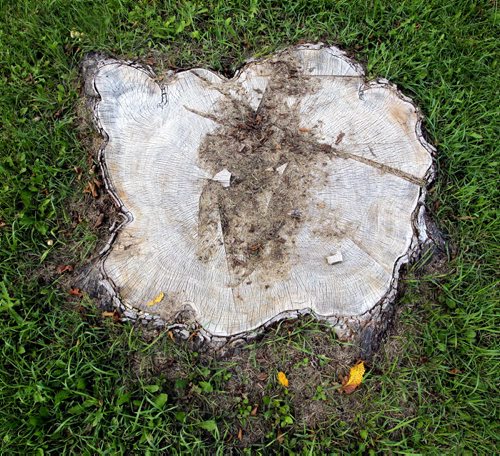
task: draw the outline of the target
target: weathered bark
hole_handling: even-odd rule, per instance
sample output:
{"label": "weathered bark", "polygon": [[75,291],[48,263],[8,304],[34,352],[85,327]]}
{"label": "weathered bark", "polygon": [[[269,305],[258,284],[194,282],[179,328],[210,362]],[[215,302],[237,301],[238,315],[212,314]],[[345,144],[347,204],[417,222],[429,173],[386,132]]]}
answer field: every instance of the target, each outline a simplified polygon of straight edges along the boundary
{"label": "weathered bark", "polygon": [[85,64],[87,94],[94,99],[95,122],[106,140],[99,157],[108,190],[126,218],[117,228],[92,273],[92,289],[106,292],[127,318],[153,320],[158,324],[200,325],[200,334],[215,342],[247,338],[274,321],[309,313],[332,323],[340,336],[376,340],[395,298],[401,268],[418,255],[427,238],[424,203],[426,188],[433,178],[433,149],[421,135],[421,116],[414,104],[385,79],[365,82],[363,69],[336,48],[308,45],[290,48],[268,59],[249,62],[230,81],[208,70],[196,69],[170,74],[160,83],[150,69],[114,59],[90,57]]}

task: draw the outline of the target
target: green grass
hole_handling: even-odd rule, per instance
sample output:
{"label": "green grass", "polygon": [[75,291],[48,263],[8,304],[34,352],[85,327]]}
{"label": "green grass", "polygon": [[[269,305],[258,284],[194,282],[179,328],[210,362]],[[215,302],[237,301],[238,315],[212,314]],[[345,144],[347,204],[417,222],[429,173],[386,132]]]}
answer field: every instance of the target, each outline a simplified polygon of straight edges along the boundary
{"label": "green grass", "polygon": [[[498,243],[498,59],[500,14],[494,1],[454,0],[362,1],[348,0],[161,2],[133,0],[0,0],[0,341],[0,454],[221,454],[230,452],[320,454],[328,453],[361,454],[498,454]],[[249,56],[261,56],[300,40],[329,42],[345,48],[366,65],[369,77],[388,77],[417,102],[425,114],[427,134],[438,149],[438,178],[428,205],[450,242],[450,260],[444,273],[416,268],[409,276],[399,328],[372,364],[362,388],[351,396],[339,395],[337,369],[343,366],[331,350],[339,344],[326,327],[308,320],[274,327],[266,337],[228,358],[214,358],[171,341],[166,333],[150,341],[128,327],[102,320],[85,299],[82,305],[55,284],[55,264],[78,262],[90,256],[97,239],[88,219],[76,223],[72,204],[91,205],[90,197],[81,193],[91,170],[77,113],[80,85],[78,66],[86,51],[104,51],[113,55],[155,60],[158,67],[206,66],[230,75]],[[288,372],[290,387],[287,392],[275,381],[277,370]],[[79,182],[75,166],[85,170]],[[236,438],[241,427],[244,440]]]}

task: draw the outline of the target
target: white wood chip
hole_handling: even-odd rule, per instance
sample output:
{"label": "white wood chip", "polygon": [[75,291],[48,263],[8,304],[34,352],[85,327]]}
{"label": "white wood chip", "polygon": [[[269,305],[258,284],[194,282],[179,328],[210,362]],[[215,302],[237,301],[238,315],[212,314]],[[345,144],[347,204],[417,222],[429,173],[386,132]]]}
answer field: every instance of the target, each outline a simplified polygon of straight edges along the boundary
{"label": "white wood chip", "polygon": [[336,252],[335,254],[327,256],[326,258],[327,262],[329,265],[333,265],[339,263],[340,263],[343,261],[343,257],[341,252]]}
{"label": "white wood chip", "polygon": [[285,171],[288,165],[288,163],[286,163],[276,168],[276,170],[280,175],[284,175],[283,174]]}
{"label": "white wood chip", "polygon": [[212,180],[219,182],[223,185],[222,186],[226,188],[230,186],[231,174],[227,169],[224,169],[219,172],[213,176]]}

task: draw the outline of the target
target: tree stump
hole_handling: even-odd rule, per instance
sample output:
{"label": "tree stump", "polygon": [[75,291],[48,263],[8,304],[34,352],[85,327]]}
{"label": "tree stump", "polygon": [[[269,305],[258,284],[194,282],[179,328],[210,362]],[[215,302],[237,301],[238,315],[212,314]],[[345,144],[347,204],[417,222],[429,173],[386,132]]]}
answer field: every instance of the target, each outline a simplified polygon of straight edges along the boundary
{"label": "tree stump", "polygon": [[172,73],[159,80],[151,69],[129,62],[94,56],[85,61],[87,94],[94,100],[94,119],[105,140],[99,156],[107,188],[126,219],[116,230],[94,269],[94,287],[105,291],[128,318],[140,318],[168,325],[197,323],[203,336],[215,342],[247,338],[274,321],[308,313],[331,323],[342,338],[361,336],[373,340],[384,326],[384,312],[393,307],[401,268],[418,255],[427,237],[424,204],[426,188],[433,178],[433,150],[421,133],[421,116],[414,104],[386,80],[365,81],[363,68],[335,47],[304,45],[287,49],[267,59],[250,61],[230,80],[204,68]]}

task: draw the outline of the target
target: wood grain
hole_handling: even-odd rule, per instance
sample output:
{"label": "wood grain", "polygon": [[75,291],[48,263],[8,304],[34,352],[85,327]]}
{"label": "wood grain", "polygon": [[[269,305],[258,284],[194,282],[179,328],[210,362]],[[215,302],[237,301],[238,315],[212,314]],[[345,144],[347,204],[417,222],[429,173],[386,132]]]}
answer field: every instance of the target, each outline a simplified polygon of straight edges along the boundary
{"label": "wood grain", "polygon": [[413,103],[386,80],[366,82],[362,67],[336,48],[305,44],[284,51],[269,58],[248,63],[230,80],[207,70],[195,69],[169,75],[160,83],[151,70],[114,59],[100,58],[89,76],[96,97],[95,120],[107,142],[100,155],[108,187],[127,218],[104,253],[99,266],[104,284],[126,308],[138,313],[157,315],[168,324],[184,309],[190,309],[207,335],[222,338],[249,333],[275,320],[306,311],[333,322],[341,333],[352,322],[376,318],[374,309],[393,301],[400,268],[417,253],[426,234],[421,208],[433,171],[432,147],[423,138],[420,130],[421,116]]}

